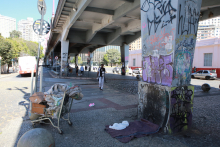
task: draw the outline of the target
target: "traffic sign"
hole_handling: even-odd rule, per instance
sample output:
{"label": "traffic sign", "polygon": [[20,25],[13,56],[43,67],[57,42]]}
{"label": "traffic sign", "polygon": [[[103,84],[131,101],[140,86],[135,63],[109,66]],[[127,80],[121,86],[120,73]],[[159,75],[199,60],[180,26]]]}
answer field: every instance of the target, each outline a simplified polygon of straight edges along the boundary
{"label": "traffic sign", "polygon": [[58,56],[55,56],[55,59],[58,60]]}
{"label": "traffic sign", "polygon": [[37,4],[38,10],[41,15],[45,15],[46,13],[46,4],[44,0],[38,0],[38,3]]}
{"label": "traffic sign", "polygon": [[[50,24],[46,21],[44,19],[42,27],[42,35],[45,35],[49,33],[50,29]],[[33,23],[33,29],[36,34],[40,35],[40,28],[41,20],[39,19],[37,20]]]}

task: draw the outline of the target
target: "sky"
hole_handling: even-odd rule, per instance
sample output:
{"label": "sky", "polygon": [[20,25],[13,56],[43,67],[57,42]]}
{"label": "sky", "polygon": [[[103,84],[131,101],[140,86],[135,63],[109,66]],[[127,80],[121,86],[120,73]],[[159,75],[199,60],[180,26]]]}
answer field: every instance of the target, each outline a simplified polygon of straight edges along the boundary
{"label": "sky", "polygon": [[[1,15],[11,17],[16,19],[16,23],[18,23],[19,20],[23,19],[27,19],[27,17],[31,17],[35,20],[37,19],[41,19],[41,16],[39,12],[38,13],[37,4],[38,0],[0,0],[0,13]],[[45,0],[47,8],[46,13],[44,16],[44,20],[48,21],[48,17],[49,18],[49,22],[52,16],[53,2],[53,0]],[[56,13],[56,9],[59,0],[55,0],[55,11]]]}

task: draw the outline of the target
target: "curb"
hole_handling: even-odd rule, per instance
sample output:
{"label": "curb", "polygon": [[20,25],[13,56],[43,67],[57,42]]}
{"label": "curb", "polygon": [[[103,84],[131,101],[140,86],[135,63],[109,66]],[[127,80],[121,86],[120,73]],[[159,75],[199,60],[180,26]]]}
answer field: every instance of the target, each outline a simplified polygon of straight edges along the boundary
{"label": "curb", "polygon": [[[53,74],[52,71],[48,71],[50,75],[54,78],[67,79],[77,79],[90,80],[92,79],[97,80],[97,78],[93,78],[81,77],[60,77],[56,75]],[[126,80],[135,81],[139,81],[136,79],[106,79],[109,80]]]}
{"label": "curb", "polygon": [[[4,74],[1,74],[1,75],[0,79],[8,77],[19,74],[20,73],[13,73],[9,74],[5,74],[7,75]],[[5,75],[5,76],[1,76],[4,75]]]}

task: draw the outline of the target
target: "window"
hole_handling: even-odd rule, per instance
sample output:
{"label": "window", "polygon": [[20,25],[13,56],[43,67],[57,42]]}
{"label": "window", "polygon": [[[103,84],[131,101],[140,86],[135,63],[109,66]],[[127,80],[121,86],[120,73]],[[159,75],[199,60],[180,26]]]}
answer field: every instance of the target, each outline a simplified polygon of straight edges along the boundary
{"label": "window", "polygon": [[204,71],[200,70],[202,71],[198,71],[197,73],[202,73]]}
{"label": "window", "polygon": [[212,66],[212,53],[205,53],[204,56],[204,66]]}
{"label": "window", "polygon": [[133,66],[135,66],[136,59],[133,59]]}
{"label": "window", "polygon": [[208,73],[208,71],[204,71],[203,73]]}

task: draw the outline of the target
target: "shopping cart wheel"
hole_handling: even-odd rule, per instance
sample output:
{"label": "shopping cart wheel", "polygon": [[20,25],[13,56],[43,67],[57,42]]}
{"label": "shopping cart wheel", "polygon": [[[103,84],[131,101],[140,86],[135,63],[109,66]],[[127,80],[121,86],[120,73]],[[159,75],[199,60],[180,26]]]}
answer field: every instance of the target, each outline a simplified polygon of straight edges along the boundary
{"label": "shopping cart wheel", "polygon": [[63,132],[60,128],[59,130],[59,134],[63,134]]}
{"label": "shopping cart wheel", "polygon": [[72,126],[72,122],[70,121],[68,121],[68,123],[71,127]]}

